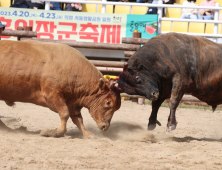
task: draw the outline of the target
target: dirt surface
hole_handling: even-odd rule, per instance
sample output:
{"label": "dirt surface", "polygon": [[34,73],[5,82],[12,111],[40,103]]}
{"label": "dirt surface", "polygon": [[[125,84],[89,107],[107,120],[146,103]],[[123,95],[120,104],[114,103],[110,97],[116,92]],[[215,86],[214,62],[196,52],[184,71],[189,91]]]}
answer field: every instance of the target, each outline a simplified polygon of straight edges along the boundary
{"label": "dirt surface", "polygon": [[169,108],[160,107],[158,119],[162,124],[153,131],[146,131],[149,116],[151,111],[151,105],[141,105],[128,101],[123,101],[120,110],[115,113],[111,123],[110,129],[104,133],[99,130],[96,124],[90,116],[87,109],[82,110],[85,125],[88,130],[95,134],[96,139],[83,139],[77,127],[69,119],[68,126],[68,131],[65,137],[59,138],[47,138],[39,135],[40,131],[46,129],[55,129],[59,124],[59,116],[55,113],[46,108],[30,104],[19,103],[13,108],[7,106],[4,102],[0,102],[1,114],[10,118],[0,118],[7,126],[13,129],[21,128],[18,130],[12,130],[12,132],[7,132],[0,127],[0,170],[11,169],[21,169],[25,170],[30,169],[43,169],[48,170],[65,169],[115,169],[119,170],[124,169],[142,170],[167,169],[196,169],[206,170],[213,169],[222,169],[222,111],[216,111],[193,109],[185,109],[179,108],[177,111],[177,117],[178,125],[176,130],[171,132],[166,132],[166,125],[169,112]]}

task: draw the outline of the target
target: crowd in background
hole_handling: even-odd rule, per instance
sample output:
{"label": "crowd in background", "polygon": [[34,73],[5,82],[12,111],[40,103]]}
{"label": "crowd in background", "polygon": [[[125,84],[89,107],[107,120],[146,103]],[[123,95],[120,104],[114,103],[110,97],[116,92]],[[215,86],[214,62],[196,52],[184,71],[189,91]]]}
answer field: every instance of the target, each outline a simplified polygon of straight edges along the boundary
{"label": "crowd in background", "polygon": [[[44,9],[45,5],[44,7],[44,1],[38,0],[14,0],[14,3],[9,7],[23,8],[40,9]],[[82,5],[79,3],[65,3],[65,10],[68,11],[81,11],[82,9]],[[50,10],[56,10],[60,11],[62,10],[61,7],[61,3],[57,2],[50,2]]]}
{"label": "crowd in background", "polygon": [[[192,8],[184,8],[182,12],[181,19],[196,19],[209,20],[213,20],[214,18],[214,12],[216,11],[209,9],[201,9],[199,15],[198,14],[198,10],[194,8],[199,5],[195,4],[196,0],[188,0],[183,2],[183,5],[188,6],[194,7]],[[210,6],[214,7],[215,5],[215,1],[211,0],[205,0],[201,2],[200,6],[206,6],[210,7]]]}
{"label": "crowd in background", "polygon": [[[196,0],[185,0],[182,5],[193,7],[191,8],[183,8],[182,12],[181,19],[196,19],[213,20],[214,18],[214,10],[206,9],[201,9],[199,13],[198,14],[198,9],[194,8],[199,5],[196,4]],[[44,9],[44,1],[36,0],[14,0],[14,4],[11,5],[11,7],[24,8],[40,9]],[[65,11],[81,11],[83,6],[79,3],[65,3]],[[130,2],[145,3],[145,2],[154,4],[158,4],[158,0],[122,0],[122,1],[127,2],[125,1]],[[58,2],[50,2],[50,10],[61,10],[61,4]],[[205,1],[201,2],[200,6],[215,6],[215,1],[211,0],[203,0]],[[157,14],[157,8],[155,7],[152,7],[148,8],[147,14]],[[175,0],[163,0],[163,4],[171,4],[175,3]],[[119,2],[120,0],[106,0],[108,1]],[[163,16],[165,16],[164,12],[165,12],[163,8]]]}
{"label": "crowd in background", "polygon": [[[196,4],[196,0],[185,0],[182,5],[187,6],[193,7],[191,8],[183,8],[181,17],[179,18],[184,19],[196,19],[209,20],[213,20],[214,18],[214,12],[216,11],[209,9],[201,9],[199,15],[198,13],[198,9],[195,9],[196,6],[198,6],[198,4]],[[215,4],[215,1],[211,0],[205,0],[201,2],[200,6],[209,6],[207,7],[213,6],[214,8]],[[157,14],[157,8],[151,7],[153,8],[149,8],[147,14]],[[172,4],[173,3],[172,0],[164,0],[164,3]],[[158,4],[158,0],[150,0],[152,4]]]}

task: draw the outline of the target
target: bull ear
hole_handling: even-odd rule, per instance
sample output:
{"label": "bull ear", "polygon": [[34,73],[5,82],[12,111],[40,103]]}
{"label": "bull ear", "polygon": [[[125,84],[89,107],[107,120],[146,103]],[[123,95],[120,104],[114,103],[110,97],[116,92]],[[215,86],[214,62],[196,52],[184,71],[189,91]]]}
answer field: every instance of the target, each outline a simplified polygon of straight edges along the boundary
{"label": "bull ear", "polygon": [[103,78],[100,78],[99,81],[99,87],[100,89],[104,89],[105,82]]}
{"label": "bull ear", "polygon": [[140,60],[138,58],[134,61],[133,66],[134,68],[138,68],[140,65]]}
{"label": "bull ear", "polygon": [[144,70],[144,66],[142,65],[141,64],[138,68],[139,71]]}
{"label": "bull ear", "polygon": [[100,78],[99,81],[99,87],[103,92],[104,90],[107,91],[105,90],[109,91],[109,88],[108,83],[104,78]]}

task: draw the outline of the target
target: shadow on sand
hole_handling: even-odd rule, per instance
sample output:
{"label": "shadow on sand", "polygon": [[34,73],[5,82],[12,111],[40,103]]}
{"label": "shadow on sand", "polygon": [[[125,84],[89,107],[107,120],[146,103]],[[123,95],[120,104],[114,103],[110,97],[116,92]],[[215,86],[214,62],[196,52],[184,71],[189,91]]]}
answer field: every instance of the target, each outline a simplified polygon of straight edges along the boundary
{"label": "shadow on sand", "polygon": [[[110,127],[108,131],[104,132],[98,129],[97,126],[87,126],[87,130],[88,130],[97,138],[101,138],[105,137],[110,139],[113,140],[117,140],[123,138],[127,136],[131,138],[136,138],[135,139],[135,141],[148,142],[155,143],[162,140],[166,141],[185,142],[196,141],[217,142],[222,142],[222,137],[221,139],[207,138],[195,138],[190,136],[182,137],[169,137],[159,139],[159,137],[154,134],[152,134],[152,131],[148,131],[151,133],[143,135],[143,139],[142,140],[136,139],[137,137],[141,138],[141,135],[140,137],[136,134],[148,132],[142,127],[143,126],[132,124],[131,124],[124,122],[113,122]],[[0,119],[0,131],[3,131],[11,133],[18,133],[32,135],[39,135],[41,131],[29,131],[28,132],[27,127],[21,126],[20,127],[16,129],[12,129],[6,126]],[[77,138],[82,139],[83,137],[79,130],[76,128],[71,130],[70,130],[64,135],[67,136],[73,139]]]}
{"label": "shadow on sand", "polygon": [[28,132],[27,127],[22,126],[16,129],[12,129],[8,127],[7,128],[5,127],[2,128],[1,124],[0,126],[0,131],[3,131],[9,133],[17,133],[15,134],[19,133],[24,134],[35,135],[40,133],[40,131],[29,131]]}
{"label": "shadow on sand", "polygon": [[[23,126],[21,126],[18,128],[12,128],[8,127],[5,123],[4,124],[0,118],[0,131],[3,131],[11,133],[20,133],[27,134],[31,134],[35,135],[40,133],[40,131],[38,131],[32,132],[27,130],[27,127]],[[12,124],[18,122],[18,120],[14,118],[10,118],[6,121],[11,123],[12,121]]]}
{"label": "shadow on sand", "polygon": [[185,142],[196,141],[194,140],[199,141],[214,142],[222,142],[222,138],[220,139],[206,138],[196,138],[189,136],[187,136],[182,138],[176,137],[172,137],[172,141],[181,142]]}

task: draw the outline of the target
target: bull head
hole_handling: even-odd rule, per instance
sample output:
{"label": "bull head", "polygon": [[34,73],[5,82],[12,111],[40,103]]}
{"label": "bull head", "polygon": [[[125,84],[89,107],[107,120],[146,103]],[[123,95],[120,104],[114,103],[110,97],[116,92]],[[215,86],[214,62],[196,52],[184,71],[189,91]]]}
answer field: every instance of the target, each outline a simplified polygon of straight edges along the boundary
{"label": "bull head", "polygon": [[154,101],[158,99],[159,95],[159,92],[157,84],[154,80],[152,76],[153,75],[149,76],[150,75],[147,69],[143,66],[138,58],[137,58],[132,62],[133,61],[129,62],[132,64],[129,66],[129,68],[127,63],[124,64],[123,71],[119,76],[118,85],[120,87],[117,87],[126,93],[127,93],[131,95],[139,95],[144,96],[150,100]]}
{"label": "bull head", "polygon": [[96,97],[92,103],[94,103],[93,104],[90,109],[90,113],[93,118],[96,122],[99,128],[104,131],[108,130],[114,112],[120,108],[121,102],[120,92],[119,88],[115,86],[116,84],[113,80],[107,81],[103,78],[100,78],[98,83],[99,89],[99,91],[96,95]]}

